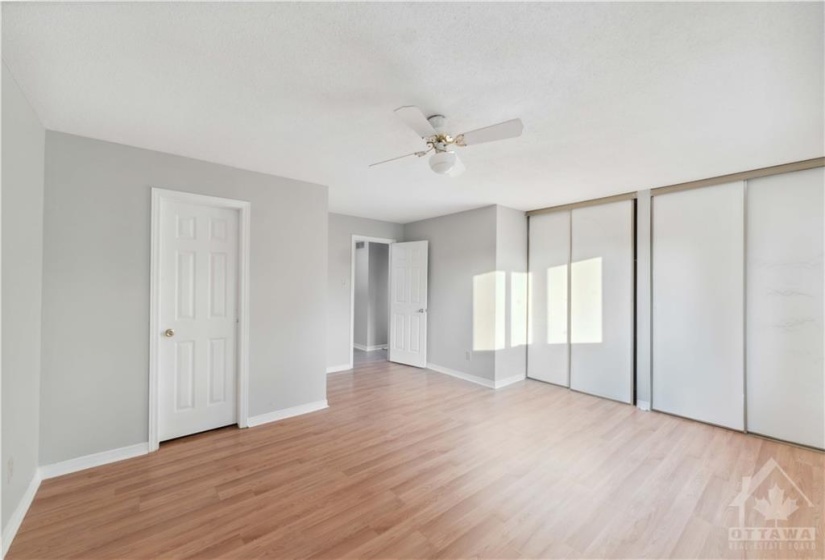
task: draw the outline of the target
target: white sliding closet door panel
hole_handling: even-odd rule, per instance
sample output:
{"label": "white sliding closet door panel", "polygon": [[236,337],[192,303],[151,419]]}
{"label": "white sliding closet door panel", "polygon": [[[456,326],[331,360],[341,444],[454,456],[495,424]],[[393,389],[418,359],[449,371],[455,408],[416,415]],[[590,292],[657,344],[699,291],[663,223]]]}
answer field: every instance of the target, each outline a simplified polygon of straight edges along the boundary
{"label": "white sliding closet door panel", "polygon": [[653,409],[739,430],[744,428],[744,183],[737,182],[656,196],[653,201],[653,300],[652,304],[653,320]]}
{"label": "white sliding closet door panel", "polygon": [[528,377],[565,386],[569,386],[568,305],[568,268],[570,245],[570,212],[558,212],[529,217],[529,282]]}
{"label": "white sliding closet door panel", "polygon": [[571,309],[570,387],[579,391],[628,403],[633,400],[633,361],[634,251],[633,200],[616,202],[572,210]]}
{"label": "white sliding closet door panel", "polygon": [[823,288],[825,277],[823,270],[823,236],[825,232],[824,206],[825,170],[820,168],[748,181],[747,276],[747,419],[749,431],[818,448],[825,448],[825,392],[823,384]]}

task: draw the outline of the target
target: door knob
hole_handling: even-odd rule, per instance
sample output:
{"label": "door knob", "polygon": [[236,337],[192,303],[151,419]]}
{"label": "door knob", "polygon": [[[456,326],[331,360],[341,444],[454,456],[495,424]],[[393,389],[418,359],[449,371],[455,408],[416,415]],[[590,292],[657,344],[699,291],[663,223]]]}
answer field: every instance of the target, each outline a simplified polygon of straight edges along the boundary
{"label": "door knob", "polygon": [[171,329],[166,329],[164,332],[164,336],[169,338],[174,336],[175,335],[175,331],[174,330],[170,328]]}
{"label": "door knob", "polygon": [[423,308],[422,308],[417,311],[419,313],[423,313],[427,310]]}

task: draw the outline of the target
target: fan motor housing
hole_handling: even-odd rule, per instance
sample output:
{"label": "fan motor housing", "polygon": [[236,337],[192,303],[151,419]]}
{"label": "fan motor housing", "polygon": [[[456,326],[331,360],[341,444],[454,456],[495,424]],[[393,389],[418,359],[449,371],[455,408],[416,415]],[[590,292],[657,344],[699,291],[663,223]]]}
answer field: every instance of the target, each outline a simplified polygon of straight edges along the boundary
{"label": "fan motor housing", "polygon": [[439,134],[443,134],[445,132],[447,123],[446,118],[442,115],[432,115],[427,120],[432,126]]}

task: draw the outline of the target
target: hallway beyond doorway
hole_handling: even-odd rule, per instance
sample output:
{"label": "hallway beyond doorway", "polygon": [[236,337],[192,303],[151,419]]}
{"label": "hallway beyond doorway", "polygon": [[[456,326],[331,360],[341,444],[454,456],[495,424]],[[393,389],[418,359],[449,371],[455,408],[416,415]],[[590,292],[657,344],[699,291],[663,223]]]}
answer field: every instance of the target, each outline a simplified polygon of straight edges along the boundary
{"label": "hallway beyond doorway", "polygon": [[387,361],[387,349],[382,349],[368,352],[357,349],[353,349],[353,355],[354,365],[357,365],[369,363]]}

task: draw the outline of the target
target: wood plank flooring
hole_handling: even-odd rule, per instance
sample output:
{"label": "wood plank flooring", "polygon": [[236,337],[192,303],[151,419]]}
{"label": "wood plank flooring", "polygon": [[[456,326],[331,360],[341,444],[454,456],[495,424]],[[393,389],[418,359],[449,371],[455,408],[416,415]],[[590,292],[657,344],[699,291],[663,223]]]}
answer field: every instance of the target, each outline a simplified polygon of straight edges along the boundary
{"label": "wood plank flooring", "polygon": [[[432,372],[373,361],[328,377],[330,409],[252,429],[228,428],[164,444],[158,453],[44,481],[7,558],[454,558],[823,558],[824,454],[631,407],[530,380],[495,391]],[[809,507],[774,470],[751,499],[744,523],[748,526],[815,526],[817,539],[796,551],[791,543],[779,550],[755,543],[732,549],[727,530],[738,525],[738,509],[729,506],[740,490],[742,476],[752,476],[772,457],[814,504]],[[752,506],[776,481],[799,506],[787,521],[767,521]]]}
{"label": "wood plank flooring", "polygon": [[369,352],[356,349],[353,349],[353,362],[356,367],[371,362],[385,362],[387,359],[387,350],[385,349],[371,351]]}

